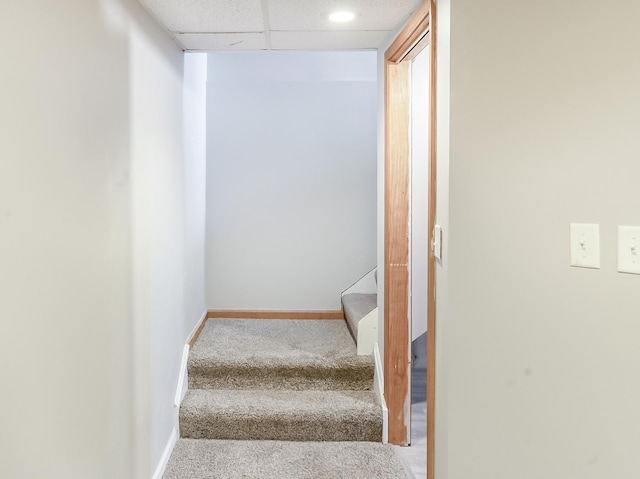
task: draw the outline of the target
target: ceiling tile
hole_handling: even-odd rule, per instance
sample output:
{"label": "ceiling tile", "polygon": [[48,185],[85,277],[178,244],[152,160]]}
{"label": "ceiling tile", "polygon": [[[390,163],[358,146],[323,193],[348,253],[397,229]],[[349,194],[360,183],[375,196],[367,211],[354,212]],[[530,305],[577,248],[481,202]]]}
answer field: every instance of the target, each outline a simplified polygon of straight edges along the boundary
{"label": "ceiling tile", "polygon": [[[395,28],[409,16],[421,2],[421,0],[326,0],[322,1],[312,0],[268,0],[270,23],[271,30],[303,31],[308,30],[391,30]],[[342,24],[329,21],[328,16],[334,11],[352,11],[357,16],[352,22]]]}
{"label": "ceiling tile", "polygon": [[275,31],[271,33],[271,45],[273,50],[344,50],[377,49],[391,31],[326,31],[304,32],[293,32]]}
{"label": "ceiling tile", "polygon": [[156,18],[170,30],[176,32],[262,32],[264,28],[264,23],[261,0],[140,0]]}
{"label": "ceiling tile", "polygon": [[261,33],[222,33],[218,34],[178,34],[174,35],[177,40],[187,50],[196,50],[217,51],[222,50],[226,51],[259,50],[265,50],[267,46],[265,34]]}

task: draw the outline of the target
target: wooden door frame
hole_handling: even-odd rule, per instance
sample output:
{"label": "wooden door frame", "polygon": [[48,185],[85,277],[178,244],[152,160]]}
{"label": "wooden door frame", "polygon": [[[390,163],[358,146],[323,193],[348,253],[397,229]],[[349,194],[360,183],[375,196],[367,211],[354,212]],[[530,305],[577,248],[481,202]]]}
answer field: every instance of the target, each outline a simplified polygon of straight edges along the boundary
{"label": "wooden door frame", "polygon": [[[410,62],[426,47],[430,47],[430,105],[428,185],[428,245],[432,243],[436,212],[436,21],[435,0],[425,0],[414,13],[385,53],[384,123],[385,127],[385,187],[384,316],[384,397],[389,410],[388,437],[390,443],[398,445],[408,445],[410,440],[405,422],[410,398],[409,302],[410,202]],[[432,250],[428,246],[427,304],[427,479],[434,479],[435,445],[435,328],[436,324],[435,297],[435,258]]]}

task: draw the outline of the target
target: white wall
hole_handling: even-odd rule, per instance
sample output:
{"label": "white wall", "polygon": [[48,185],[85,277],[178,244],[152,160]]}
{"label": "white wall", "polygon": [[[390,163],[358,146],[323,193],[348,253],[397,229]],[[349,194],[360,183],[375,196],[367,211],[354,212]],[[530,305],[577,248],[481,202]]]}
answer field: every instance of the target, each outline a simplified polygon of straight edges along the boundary
{"label": "white wall", "polygon": [[451,25],[450,12],[451,4],[450,0],[438,0],[437,5],[437,55],[436,59],[437,77],[436,93],[437,141],[436,149],[437,165],[436,223],[442,227],[442,257],[435,264],[436,286],[436,334],[435,447],[435,474],[438,479],[447,479],[449,463],[448,388],[449,375],[448,371],[449,275],[449,201],[450,107],[450,47]]}
{"label": "white wall", "polygon": [[184,123],[183,127],[184,135],[185,166],[184,175],[185,215],[185,318],[183,333],[188,335],[206,309],[205,292],[205,248],[206,198],[206,121],[207,53],[184,53]]}
{"label": "white wall", "polygon": [[21,479],[33,477],[79,478],[94,477],[131,477],[133,457],[131,432],[132,410],[132,356],[129,242],[129,183],[128,38],[111,32],[97,2],[69,1],[62,10],[58,1],[32,2],[1,2],[1,42],[6,45],[20,41],[20,48],[7,48],[3,56],[3,79],[0,94],[0,307],[3,329],[0,335],[0,376],[3,382],[0,406],[2,417],[0,476]]}
{"label": "white wall", "polygon": [[[130,78],[131,138],[133,302],[134,307],[135,415],[138,431],[136,439],[139,460],[136,473],[139,478],[150,476],[164,449],[173,429],[173,404],[184,342],[191,328],[204,312],[202,297],[203,279],[198,277],[198,269],[203,263],[202,240],[204,226],[203,157],[199,135],[205,127],[192,105],[204,86],[204,80],[199,83],[198,70],[205,70],[190,57],[188,84],[183,81],[186,60],[181,50],[148,19],[144,28],[135,23],[130,26]],[[183,122],[183,115],[189,119],[190,124]]]}
{"label": "white wall", "polygon": [[411,222],[411,314],[412,342],[427,331],[427,269],[428,255],[430,247],[428,243],[428,184],[429,156],[430,50],[427,48],[420,53],[411,64]]}
{"label": "white wall", "polygon": [[[636,452],[640,439],[640,385],[638,378],[640,359],[640,277],[616,273],[616,225],[640,223],[638,192],[640,172],[640,89],[639,2],[543,1],[534,5],[504,0],[451,2],[451,203],[448,348],[449,414],[449,477],[583,479],[636,477],[640,468],[640,457]],[[569,222],[595,222],[601,225],[602,269],[590,270],[569,267]]]}
{"label": "white wall", "polygon": [[207,300],[210,309],[322,310],[340,308],[340,292],[375,266],[376,196],[376,102],[375,53],[302,53],[265,52],[257,53],[212,54],[209,58],[207,200]]}
{"label": "white wall", "polygon": [[[183,153],[183,55],[134,0],[68,1],[62,10],[58,1],[2,2],[0,16],[5,21],[0,36],[3,44],[20,44],[4,53],[5,74],[0,94],[0,312],[5,328],[0,340],[0,371],[4,386],[0,398],[4,432],[0,437],[3,454],[0,476],[16,478],[150,477],[172,429],[172,406],[184,339],[199,317],[185,317],[185,297],[196,297],[197,284],[186,285],[187,266],[198,259],[184,255],[197,234],[185,238],[185,209],[199,201],[184,194],[191,185],[186,166],[196,157]],[[187,223],[197,230],[196,219]]]}

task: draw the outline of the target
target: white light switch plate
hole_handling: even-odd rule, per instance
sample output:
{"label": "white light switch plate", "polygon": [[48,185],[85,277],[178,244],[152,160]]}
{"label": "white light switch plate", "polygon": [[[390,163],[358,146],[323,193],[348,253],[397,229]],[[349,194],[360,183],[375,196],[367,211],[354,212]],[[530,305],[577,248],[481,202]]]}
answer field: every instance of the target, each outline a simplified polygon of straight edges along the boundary
{"label": "white light switch plate", "polygon": [[571,265],[577,267],[600,269],[600,237],[598,224],[577,224],[573,223],[570,225],[571,247]]}
{"label": "white light switch plate", "polygon": [[618,271],[623,273],[640,274],[640,227],[623,226],[619,226],[618,231]]}
{"label": "white light switch plate", "polygon": [[433,252],[436,259],[442,259],[442,229],[440,225],[435,225],[433,233]]}

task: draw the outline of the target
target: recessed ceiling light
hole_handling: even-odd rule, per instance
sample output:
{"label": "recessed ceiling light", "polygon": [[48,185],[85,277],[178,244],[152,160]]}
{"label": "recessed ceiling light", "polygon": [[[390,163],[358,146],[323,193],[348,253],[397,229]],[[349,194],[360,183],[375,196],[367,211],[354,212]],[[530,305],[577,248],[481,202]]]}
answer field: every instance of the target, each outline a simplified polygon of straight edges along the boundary
{"label": "recessed ceiling light", "polygon": [[334,22],[347,22],[351,21],[355,18],[355,14],[351,12],[345,11],[341,11],[333,13],[329,17],[329,19]]}

